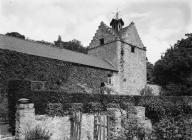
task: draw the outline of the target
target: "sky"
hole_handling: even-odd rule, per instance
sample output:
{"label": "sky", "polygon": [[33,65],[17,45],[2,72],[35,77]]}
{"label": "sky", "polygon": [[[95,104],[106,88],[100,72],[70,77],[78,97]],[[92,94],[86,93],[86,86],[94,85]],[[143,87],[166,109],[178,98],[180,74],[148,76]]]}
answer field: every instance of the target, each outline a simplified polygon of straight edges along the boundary
{"label": "sky", "polygon": [[133,20],[139,33],[140,37],[147,49],[147,57],[150,62],[155,63],[168,48],[182,38],[184,38],[186,33],[192,33],[192,0],[0,0],[0,34],[4,34],[8,32],[18,32],[26,36],[27,38],[37,40],[43,40],[51,42],[57,40],[59,34],[61,36],[63,41],[68,41],[74,39],[80,40],[84,46],[88,46],[98,27],[101,21],[103,21],[108,25],[118,10],[120,14],[120,17],[124,20],[125,26],[129,25]]}

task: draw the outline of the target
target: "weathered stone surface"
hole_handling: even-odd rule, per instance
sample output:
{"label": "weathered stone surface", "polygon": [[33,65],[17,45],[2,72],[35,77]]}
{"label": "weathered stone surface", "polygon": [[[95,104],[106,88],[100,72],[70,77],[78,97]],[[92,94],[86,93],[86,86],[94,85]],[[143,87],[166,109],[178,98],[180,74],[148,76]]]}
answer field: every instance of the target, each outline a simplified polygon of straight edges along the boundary
{"label": "weathered stone surface", "polygon": [[81,139],[84,140],[93,140],[94,128],[94,114],[83,114],[82,116],[81,131]]}
{"label": "weathered stone surface", "polygon": [[[141,40],[136,29],[135,25],[132,23],[128,26],[120,30],[119,35],[118,33],[114,33],[113,29],[102,23],[99,27],[89,46],[88,54],[102,58],[106,60],[117,68],[118,68],[119,72],[118,73],[114,73],[112,77],[112,84],[113,86],[119,94],[132,95],[140,95],[140,91],[145,87],[146,83],[146,51],[144,45],[143,45]],[[105,40],[103,45],[99,44],[102,37]],[[134,48],[134,52],[131,51],[132,48]]]}
{"label": "weathered stone surface", "polygon": [[161,86],[153,84],[147,84],[147,88],[148,87],[152,90],[152,94],[156,96],[160,95],[161,90]]}
{"label": "weathered stone surface", "polygon": [[25,133],[29,130],[33,128],[34,128],[35,124],[34,121],[35,123],[35,113],[34,104],[25,104],[27,103],[23,104],[22,103],[18,105],[17,104],[16,120],[16,133],[15,135],[16,139],[20,140],[24,140],[25,136]]}
{"label": "weathered stone surface", "polygon": [[33,81],[39,81],[41,84],[43,80],[43,86],[45,87],[39,89],[48,90],[59,90],[69,92],[85,92],[86,87],[91,89],[93,93],[99,93],[99,89],[101,84],[101,82],[107,82],[107,75],[112,72],[106,70],[92,67],[80,65],[52,59],[20,53],[12,51],[4,50],[0,49],[0,57],[2,61],[0,63],[1,68],[0,70],[1,74],[0,78],[1,80],[0,82],[1,86],[2,94],[6,94],[6,92],[8,80],[13,79],[27,79]]}
{"label": "weathered stone surface", "polygon": [[108,130],[109,128],[108,135],[109,139],[113,139],[111,138],[115,139],[119,137],[120,137],[122,128],[121,125],[121,115],[122,115],[120,110],[118,109],[120,108],[107,108],[108,114],[109,114],[108,125]]}
{"label": "weathered stone surface", "polygon": [[49,140],[66,140],[64,139],[68,140],[70,137],[70,132],[71,134],[70,129],[71,128],[70,117],[68,116],[60,117],[56,117],[40,116],[36,116],[36,120],[35,122],[36,126],[39,126],[44,129],[48,131],[52,134],[51,139]]}
{"label": "weathered stone surface", "polygon": [[121,76],[121,88],[123,91],[125,93],[129,95],[140,95],[140,91],[145,87],[146,83],[146,53],[144,50],[137,48],[135,48],[135,52],[133,54],[131,51],[131,46],[127,44],[124,43],[123,46],[124,52],[123,60],[121,70],[122,71]]}

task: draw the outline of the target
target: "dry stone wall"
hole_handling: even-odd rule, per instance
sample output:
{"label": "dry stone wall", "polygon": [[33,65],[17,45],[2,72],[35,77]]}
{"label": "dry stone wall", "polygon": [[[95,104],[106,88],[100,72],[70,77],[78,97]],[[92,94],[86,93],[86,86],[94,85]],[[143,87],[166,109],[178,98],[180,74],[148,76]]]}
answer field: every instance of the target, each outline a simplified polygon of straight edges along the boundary
{"label": "dry stone wall", "polygon": [[[110,107],[106,108],[108,113],[106,115],[110,118],[106,119],[106,118],[104,114],[100,115],[103,116],[100,118],[105,118],[104,120],[99,122],[95,123],[95,117],[99,114],[92,113],[88,113],[90,114],[84,113],[82,114],[81,123],[77,125],[79,125],[80,126],[78,132],[77,130],[74,126],[74,124],[72,128],[71,116],[70,115],[58,116],[36,115],[35,116],[34,108],[34,104],[25,102],[20,102],[17,107],[16,118],[16,139],[19,140],[24,140],[26,132],[28,132],[33,129],[37,127],[37,126],[47,131],[51,134],[50,140],[69,140],[73,137],[77,135],[77,134],[70,135],[76,131],[77,131],[80,136],[80,140],[92,140],[97,137],[100,138],[97,140],[107,140],[107,138],[113,139],[121,137],[122,125],[122,112],[123,111],[118,108]],[[151,131],[151,125],[149,120],[145,120],[145,108],[141,107],[136,107],[136,112],[137,112],[135,117],[143,123],[144,123],[146,128],[148,128],[148,131]],[[104,127],[104,129],[100,128],[98,128],[99,126]],[[107,120],[107,122],[102,121]],[[103,131],[98,131],[101,130]]]}

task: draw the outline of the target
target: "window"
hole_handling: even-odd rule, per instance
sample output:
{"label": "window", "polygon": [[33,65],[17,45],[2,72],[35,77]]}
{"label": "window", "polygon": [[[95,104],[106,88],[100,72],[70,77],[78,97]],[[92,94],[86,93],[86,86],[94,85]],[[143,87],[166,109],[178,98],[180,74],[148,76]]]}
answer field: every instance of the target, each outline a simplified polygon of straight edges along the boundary
{"label": "window", "polygon": [[107,82],[108,84],[112,84],[112,75],[110,74],[108,74]]}
{"label": "window", "polygon": [[134,53],[135,51],[135,47],[132,46],[131,48],[131,52]]}
{"label": "window", "polygon": [[100,41],[100,45],[104,45],[104,38],[101,38]]}

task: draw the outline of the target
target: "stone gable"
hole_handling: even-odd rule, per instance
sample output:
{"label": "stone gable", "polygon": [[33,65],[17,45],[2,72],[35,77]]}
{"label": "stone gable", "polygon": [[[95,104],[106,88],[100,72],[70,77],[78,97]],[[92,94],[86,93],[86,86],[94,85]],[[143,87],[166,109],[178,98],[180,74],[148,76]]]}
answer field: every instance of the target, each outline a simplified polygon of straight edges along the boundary
{"label": "stone gable", "polygon": [[[118,93],[122,94],[131,95],[140,95],[140,91],[145,87],[146,83],[146,50],[140,38],[136,28],[133,22],[129,25],[127,27],[123,28],[118,32],[108,26],[102,22],[101,23],[98,29],[89,46],[88,54],[91,55],[107,60],[109,62],[118,69],[118,73],[114,73],[112,77],[113,85],[112,85]],[[104,44],[102,45],[100,44],[100,40],[98,40],[102,38],[104,38]]]}
{"label": "stone gable", "polygon": [[131,24],[121,30],[120,32],[121,38],[124,42],[129,43],[133,45],[143,49],[144,47],[144,46],[140,38],[135,25],[132,21],[132,23],[129,23]]}
{"label": "stone gable", "polygon": [[104,38],[104,44],[105,44],[115,41],[118,36],[114,33],[116,32],[113,32],[111,28],[107,26],[104,22],[101,22],[92,40],[91,41],[91,42],[88,47],[88,49],[95,48],[95,47],[99,47],[100,45],[100,39],[103,38]]}

